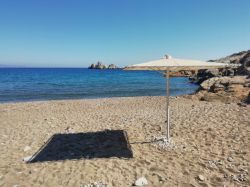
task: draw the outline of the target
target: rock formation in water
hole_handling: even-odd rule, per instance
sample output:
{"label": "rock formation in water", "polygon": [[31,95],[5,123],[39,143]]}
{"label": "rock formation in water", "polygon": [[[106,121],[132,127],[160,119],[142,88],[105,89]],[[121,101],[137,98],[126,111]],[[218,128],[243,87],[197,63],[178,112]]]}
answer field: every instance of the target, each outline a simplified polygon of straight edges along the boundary
{"label": "rock formation in water", "polygon": [[114,64],[110,64],[108,67],[108,69],[117,69],[118,67]]}
{"label": "rock formation in water", "polygon": [[115,64],[111,64],[107,66],[103,64],[103,63],[98,61],[96,64],[91,64],[89,67],[89,69],[118,69],[118,68]]}
{"label": "rock formation in water", "polygon": [[103,64],[101,64],[103,63],[99,61],[95,64],[91,64],[89,67],[89,69],[106,69],[106,66]]}

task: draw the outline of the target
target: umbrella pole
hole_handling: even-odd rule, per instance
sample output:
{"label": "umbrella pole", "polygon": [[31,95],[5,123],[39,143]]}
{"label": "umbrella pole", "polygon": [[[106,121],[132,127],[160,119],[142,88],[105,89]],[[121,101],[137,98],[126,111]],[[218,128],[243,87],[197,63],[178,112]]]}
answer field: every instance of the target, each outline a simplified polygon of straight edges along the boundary
{"label": "umbrella pole", "polygon": [[170,139],[170,119],[169,112],[170,114],[169,104],[169,88],[170,84],[169,79],[169,69],[167,69],[166,74],[166,107],[167,117],[166,115],[167,119],[166,121],[167,123],[167,141],[171,140]]}

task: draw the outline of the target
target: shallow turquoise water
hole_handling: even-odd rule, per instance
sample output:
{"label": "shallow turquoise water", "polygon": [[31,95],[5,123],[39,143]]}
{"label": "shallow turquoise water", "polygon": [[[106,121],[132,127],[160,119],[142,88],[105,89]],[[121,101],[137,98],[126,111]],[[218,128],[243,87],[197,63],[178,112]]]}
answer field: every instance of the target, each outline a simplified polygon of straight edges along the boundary
{"label": "shallow turquoise water", "polygon": [[[93,98],[114,97],[139,96],[152,96],[165,95],[165,89],[166,83],[161,73],[154,71],[134,71],[112,70],[94,70],[75,68],[2,68],[0,71],[0,102],[11,102],[22,101],[43,100],[68,99]],[[189,82],[187,78],[171,78],[170,94],[173,96],[187,94],[195,92],[198,86]]]}

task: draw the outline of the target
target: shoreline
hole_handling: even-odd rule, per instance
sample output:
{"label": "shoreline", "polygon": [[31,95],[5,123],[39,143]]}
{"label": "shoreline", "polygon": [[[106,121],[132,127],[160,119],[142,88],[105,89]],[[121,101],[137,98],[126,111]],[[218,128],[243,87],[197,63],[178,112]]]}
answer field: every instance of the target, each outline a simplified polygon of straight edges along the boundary
{"label": "shoreline", "polygon": [[[27,103],[31,103],[44,102],[48,102],[53,101],[51,102],[58,101],[73,101],[90,100],[107,99],[111,99],[116,98],[114,99],[132,98],[149,97],[167,97],[164,95],[150,95],[146,96],[122,96],[105,97],[101,97],[85,98],[81,98],[71,99],[73,98],[67,99],[59,99],[43,100],[27,100],[21,101],[23,100],[17,101],[7,101],[1,102],[0,100],[0,105],[8,104],[12,104]],[[197,94],[196,93],[195,91],[194,93],[178,95],[171,96],[170,94],[170,98],[181,97],[189,96]]]}

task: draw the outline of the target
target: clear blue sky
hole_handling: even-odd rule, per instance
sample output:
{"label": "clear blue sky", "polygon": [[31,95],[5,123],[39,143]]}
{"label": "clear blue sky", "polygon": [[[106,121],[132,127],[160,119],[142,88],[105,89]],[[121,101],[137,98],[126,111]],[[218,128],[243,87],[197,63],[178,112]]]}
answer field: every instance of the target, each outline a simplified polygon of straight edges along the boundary
{"label": "clear blue sky", "polygon": [[162,57],[166,53],[179,58],[188,58],[206,60],[225,56],[238,51],[250,49],[250,0],[122,0],[26,0],[0,0],[0,64],[12,65],[62,67],[84,67],[99,60],[107,64],[112,63],[123,65],[138,63]]}

